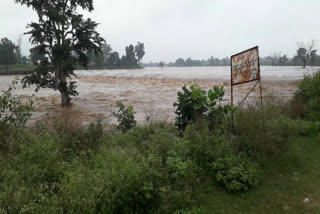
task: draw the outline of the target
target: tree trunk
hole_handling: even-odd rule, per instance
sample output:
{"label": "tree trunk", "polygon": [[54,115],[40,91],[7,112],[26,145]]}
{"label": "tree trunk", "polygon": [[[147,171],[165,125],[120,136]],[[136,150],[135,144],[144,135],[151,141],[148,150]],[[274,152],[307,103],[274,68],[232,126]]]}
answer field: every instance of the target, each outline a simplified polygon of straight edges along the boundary
{"label": "tree trunk", "polygon": [[70,96],[64,91],[60,91],[61,97],[61,103],[62,107],[70,107],[72,105]]}
{"label": "tree trunk", "polygon": [[307,67],[306,66],[306,61],[304,61],[303,68]]}
{"label": "tree trunk", "polygon": [[6,64],[5,67],[5,71],[8,72],[8,64]]}
{"label": "tree trunk", "polygon": [[60,65],[58,70],[55,74],[55,77],[58,91],[60,92],[61,98],[61,103],[62,107],[69,107],[73,104],[71,104],[71,99],[68,93],[67,82],[67,78],[63,72],[62,70],[62,66]]}

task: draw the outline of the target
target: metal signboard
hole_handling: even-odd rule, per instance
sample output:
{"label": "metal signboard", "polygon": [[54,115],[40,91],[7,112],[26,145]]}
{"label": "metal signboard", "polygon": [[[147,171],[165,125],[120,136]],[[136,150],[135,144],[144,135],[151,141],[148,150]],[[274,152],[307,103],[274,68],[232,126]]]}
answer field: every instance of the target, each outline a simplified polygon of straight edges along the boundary
{"label": "metal signboard", "polygon": [[258,47],[259,46],[252,48],[237,54],[231,56],[231,84],[234,85],[240,84],[257,80],[261,79],[260,78],[259,53],[258,48]]}
{"label": "metal signboard", "polygon": [[[259,50],[258,46],[252,48],[237,54],[231,56],[231,106],[234,107],[234,90],[240,94],[243,98],[238,105],[238,107],[246,100],[252,105],[257,108],[259,108],[255,104],[248,99],[249,94],[254,91],[255,87],[260,83],[260,93],[261,105],[261,109],[263,108],[262,97],[262,90],[260,70],[259,54]],[[236,90],[236,85],[247,83],[252,81],[256,81],[256,82],[249,92],[245,96]],[[232,119],[233,133],[234,131],[234,124],[233,113],[232,115]]]}

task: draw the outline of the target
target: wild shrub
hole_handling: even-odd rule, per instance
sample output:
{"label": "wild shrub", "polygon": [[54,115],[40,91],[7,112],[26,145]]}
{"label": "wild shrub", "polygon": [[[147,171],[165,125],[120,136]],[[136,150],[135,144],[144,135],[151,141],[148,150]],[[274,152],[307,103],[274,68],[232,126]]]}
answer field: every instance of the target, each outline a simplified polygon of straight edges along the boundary
{"label": "wild shrub", "polygon": [[251,161],[245,156],[241,155],[227,155],[229,156],[222,157],[216,160],[213,164],[213,168],[216,173],[216,178],[219,183],[224,186],[228,190],[233,192],[246,191],[253,187],[257,186],[260,180],[260,172],[258,164]]}
{"label": "wild shrub", "polygon": [[92,159],[88,165],[87,165],[81,161],[75,161],[68,177],[62,182],[61,189],[61,206],[69,213],[142,213],[148,201],[144,196],[142,190],[140,193],[139,188],[143,186],[144,178],[143,163],[135,160],[135,154],[125,149],[117,148],[102,148],[100,152]]}
{"label": "wild shrub", "polygon": [[235,141],[238,147],[241,152],[245,152],[253,157],[262,156],[269,157],[267,156],[278,154],[281,150],[286,148],[288,141],[289,137],[299,133],[299,127],[296,121],[283,114],[281,108],[278,106],[273,104],[265,103],[262,111],[255,109],[250,108],[246,109],[238,109],[235,113]]}
{"label": "wild shrub", "polygon": [[195,84],[191,84],[189,88],[185,85],[182,89],[182,92],[178,92],[178,99],[176,103],[174,103],[174,107],[176,107],[175,114],[177,114],[175,124],[182,134],[185,129],[190,122],[198,119],[205,118],[210,118],[211,128],[213,130],[217,129],[218,126],[226,122],[226,118],[229,112],[233,110],[229,105],[222,106],[222,103],[224,95],[224,91],[223,87],[216,86],[212,89],[207,92],[201,89],[199,85]]}
{"label": "wild shrub", "polygon": [[134,118],[134,115],[135,113],[132,105],[125,106],[121,101],[118,101],[117,104],[118,108],[119,108],[117,112],[113,112],[114,116],[118,118],[117,119],[119,123],[117,127],[118,130],[124,133],[125,132],[129,130],[135,126],[137,122],[136,121]]}
{"label": "wild shrub", "polygon": [[57,205],[57,195],[60,190],[59,186],[61,181],[65,174],[65,170],[63,162],[59,155],[58,147],[55,141],[50,135],[44,134],[40,137],[28,132],[23,132],[23,136],[17,137],[13,143],[19,148],[9,153],[5,162],[1,162],[0,183],[0,207],[8,213],[19,213],[24,212],[29,213],[52,212],[58,212],[59,208]]}
{"label": "wild shrub", "polygon": [[212,165],[216,159],[226,154],[229,154],[232,150],[230,143],[227,142],[222,134],[217,132],[214,133],[210,131],[208,123],[204,118],[195,122],[189,125],[186,130],[183,139],[191,143],[188,144],[190,152],[189,154],[193,161],[196,163],[198,172],[202,175],[209,176],[215,175],[212,169]]}
{"label": "wild shrub", "polygon": [[24,104],[19,98],[14,96],[13,93],[16,88],[15,87],[18,82],[15,79],[9,87],[8,88],[5,92],[4,90],[3,93],[0,97],[0,125],[7,124],[5,125],[14,126],[20,126],[24,125],[31,115],[32,108],[32,104],[33,104],[31,100],[30,101]]}
{"label": "wild shrub", "polygon": [[27,103],[23,103],[20,98],[13,95],[15,90],[15,86],[18,84],[17,80],[14,80],[11,85],[9,85],[8,89],[4,91],[0,97],[0,133],[1,131],[0,140],[0,151],[6,152],[9,147],[11,135],[16,130],[20,127],[24,126],[28,119],[30,118],[32,110],[32,102],[30,99]]}
{"label": "wild shrub", "polygon": [[296,122],[298,123],[299,129],[299,134],[305,136],[311,135],[315,135],[320,134],[320,121],[313,121],[297,120]]}
{"label": "wild shrub", "polygon": [[[292,111],[297,114],[296,115],[306,119],[316,121],[320,121],[320,70],[311,74],[307,74],[305,75],[303,80],[299,83],[298,88],[298,90],[295,95],[293,100],[292,101]],[[299,108],[300,111],[297,112],[295,107],[297,106],[297,103],[301,103],[304,105]]]}
{"label": "wild shrub", "polygon": [[[76,156],[83,156],[83,158],[89,158],[92,152],[97,152],[104,140],[105,132],[102,124],[100,120],[94,123],[90,123],[88,127],[84,127],[77,123],[72,124],[68,123],[66,124],[55,119],[51,120],[53,121],[49,121],[51,127],[47,131],[51,134],[56,137],[56,140],[59,147],[59,151],[65,160],[70,160]],[[40,133],[46,130],[47,125],[43,124],[38,124],[37,128]]]}

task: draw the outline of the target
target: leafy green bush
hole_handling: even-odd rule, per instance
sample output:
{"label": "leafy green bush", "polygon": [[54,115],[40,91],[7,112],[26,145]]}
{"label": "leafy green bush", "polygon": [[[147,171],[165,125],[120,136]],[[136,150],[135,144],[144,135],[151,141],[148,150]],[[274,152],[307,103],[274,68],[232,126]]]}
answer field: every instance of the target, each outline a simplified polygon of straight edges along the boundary
{"label": "leafy green bush", "polygon": [[[296,115],[309,120],[320,121],[320,71],[318,71],[311,74],[309,74],[305,75],[303,80],[299,83],[298,90],[296,93],[292,102],[292,111],[297,112],[296,114]],[[297,111],[296,107],[298,103],[302,103],[304,105],[298,109],[301,111]]]}
{"label": "leafy green bush", "polygon": [[143,163],[136,161],[133,153],[125,149],[117,148],[111,149],[103,148],[92,160],[89,165],[76,161],[70,171],[69,175],[63,182],[61,186],[61,206],[70,213],[133,213],[134,210],[139,213],[143,211],[148,201],[139,189],[143,184],[144,178]]}
{"label": "leafy green bush", "polygon": [[7,90],[3,92],[3,93],[0,97],[0,125],[5,124],[12,126],[19,126],[24,125],[31,115],[32,107],[33,102],[30,99],[28,103],[24,104],[22,102],[18,97],[14,97],[13,94],[17,82],[16,80],[12,82],[12,83]]}
{"label": "leafy green bush", "polygon": [[320,132],[320,121],[310,121],[298,120],[296,121],[299,125],[299,134],[302,135],[312,135],[319,134]]}
{"label": "leafy green bush", "polygon": [[212,165],[215,160],[220,157],[230,153],[232,150],[231,145],[227,142],[222,134],[216,133],[212,133],[209,128],[208,121],[204,120],[199,120],[189,125],[185,131],[183,139],[190,142],[188,145],[189,146],[190,156],[197,166],[197,170],[201,175],[212,176],[214,175],[214,171],[212,169]]}
{"label": "leafy green bush", "polygon": [[135,126],[137,122],[136,121],[134,118],[134,114],[135,114],[133,107],[133,106],[130,105],[126,106],[120,101],[119,100],[117,104],[119,109],[117,112],[113,112],[114,116],[116,116],[118,120],[119,124],[118,123],[117,129],[123,132],[125,132],[129,130]]}
{"label": "leafy green bush", "polygon": [[59,206],[57,206],[57,196],[60,190],[59,187],[61,179],[65,176],[65,170],[63,162],[59,155],[58,145],[50,135],[44,134],[41,137],[28,132],[21,132],[16,134],[21,136],[16,137],[14,143],[17,148],[7,155],[7,159],[1,161],[0,168],[0,207],[8,213],[19,213],[24,212],[29,213],[56,212],[55,209],[59,210]]}
{"label": "leafy green bush", "polygon": [[214,162],[213,168],[216,172],[216,178],[218,182],[224,186],[230,191],[234,192],[243,191],[247,191],[258,184],[260,180],[260,171],[258,165],[250,160],[244,156],[240,155],[228,155],[230,156],[223,157]]}
{"label": "leafy green bush", "polygon": [[224,95],[224,91],[223,87],[216,86],[212,89],[207,92],[201,89],[199,85],[193,83],[188,89],[185,85],[182,89],[182,92],[178,92],[178,101],[173,106],[177,108],[175,111],[176,117],[175,125],[179,128],[181,134],[185,129],[190,122],[205,117],[209,117],[211,124],[211,129],[216,129],[220,125],[226,122],[226,118],[229,112],[233,110],[229,105],[222,106],[222,102]]}
{"label": "leafy green bush", "polygon": [[39,134],[49,132],[55,139],[59,147],[60,153],[65,160],[70,160],[76,156],[83,156],[83,158],[88,158],[92,152],[97,152],[103,142],[105,132],[101,120],[94,123],[90,123],[88,127],[83,127],[75,122],[75,124],[67,122],[66,123],[53,119],[49,118],[49,120],[44,123],[38,123],[34,129],[35,132]]}
{"label": "leafy green bush", "polygon": [[0,97],[0,130],[1,134],[0,137],[0,151],[6,152],[9,147],[11,135],[20,127],[24,126],[28,119],[30,118],[32,110],[32,104],[33,104],[31,100],[24,104],[19,98],[13,95],[17,82],[15,79],[6,91],[3,91],[3,93]]}

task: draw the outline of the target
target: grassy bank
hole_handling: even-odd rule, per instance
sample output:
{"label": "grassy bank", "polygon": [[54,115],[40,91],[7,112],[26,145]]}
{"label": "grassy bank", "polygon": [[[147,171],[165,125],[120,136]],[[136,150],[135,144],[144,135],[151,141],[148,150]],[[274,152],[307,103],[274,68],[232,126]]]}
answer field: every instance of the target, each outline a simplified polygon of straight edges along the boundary
{"label": "grassy bank", "polygon": [[[0,66],[0,75],[22,75],[31,73],[35,68],[35,66],[31,64],[26,64],[28,65],[8,65],[8,71],[5,71],[5,66]],[[124,69],[142,69],[144,68],[138,65],[127,66],[123,65],[124,66],[110,66],[102,68],[98,68],[92,67],[88,68],[90,70],[102,70],[107,69],[111,70]],[[82,70],[85,68],[79,67],[78,70]]]}
{"label": "grassy bank", "polygon": [[[309,137],[296,137],[290,139],[290,145],[285,153],[283,153],[271,160],[264,162],[265,167],[264,178],[258,188],[253,189],[249,192],[245,193],[231,194],[227,192],[222,188],[214,185],[207,189],[203,189],[203,193],[199,195],[202,206],[200,213],[206,214],[219,213],[250,213],[254,214],[259,213],[320,213],[320,159],[320,136],[311,136]],[[304,202],[305,199],[309,199],[309,202]]]}
{"label": "grassy bank", "polygon": [[27,65],[8,65],[8,71],[5,70],[5,66],[0,66],[0,75],[23,75],[31,73],[35,68],[35,66],[33,65],[29,65],[29,64]]}

